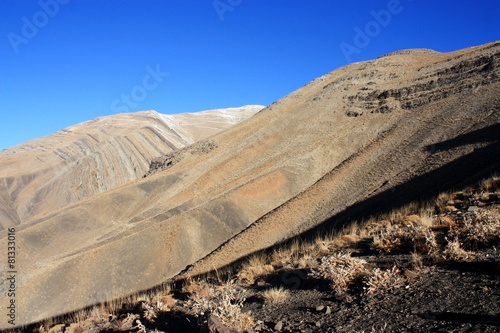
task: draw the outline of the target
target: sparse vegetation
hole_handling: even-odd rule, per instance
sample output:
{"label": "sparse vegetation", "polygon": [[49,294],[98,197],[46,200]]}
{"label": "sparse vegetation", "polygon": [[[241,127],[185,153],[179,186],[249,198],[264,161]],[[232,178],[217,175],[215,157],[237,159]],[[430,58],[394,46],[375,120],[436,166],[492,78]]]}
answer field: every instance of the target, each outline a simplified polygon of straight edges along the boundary
{"label": "sparse vegetation", "polygon": [[312,270],[311,276],[317,278],[323,279],[331,281],[331,287],[338,295],[346,292],[351,284],[357,279],[367,275],[366,265],[366,261],[362,259],[352,257],[350,253],[335,253],[333,254],[322,258],[321,263],[318,268]]}
{"label": "sparse vegetation", "polygon": [[244,301],[245,303],[247,291],[240,286],[236,284],[233,279],[221,285],[216,286],[214,291],[206,295],[198,293],[193,294],[187,304],[194,312],[196,316],[199,316],[204,323],[208,320],[208,316],[212,314],[218,317],[227,327],[235,329],[241,332],[250,330],[253,325],[253,319],[250,313],[242,311]]}
{"label": "sparse vegetation", "polygon": [[270,264],[267,263],[267,258],[262,254],[258,254],[260,255],[255,255],[251,256],[247,262],[243,266],[239,272],[237,273],[237,277],[241,280],[246,282],[252,284],[259,278],[273,271],[274,267]]}
{"label": "sparse vegetation", "polygon": [[458,260],[456,261],[464,260],[472,258],[475,254],[463,250],[458,238],[454,238],[450,239],[446,238],[447,243],[443,252],[443,258],[447,260]]}
{"label": "sparse vegetation", "polygon": [[456,226],[450,230],[450,235],[456,238],[465,249],[472,250],[476,250],[482,247],[487,247],[497,245],[500,241],[500,215],[487,211],[473,211],[472,213],[458,219]]}
{"label": "sparse vegetation", "polygon": [[398,220],[392,221],[386,226],[381,229],[373,238],[373,248],[381,252],[388,253],[404,252],[409,253],[414,250],[420,253],[429,255],[437,250],[437,246],[434,234],[429,227],[423,224],[418,216],[414,215],[410,215],[404,220]]}
{"label": "sparse vegetation", "polygon": [[397,288],[402,286],[403,279],[401,275],[401,271],[394,265],[391,269],[383,270],[379,268],[375,268],[371,273],[366,283],[366,292],[368,295],[372,295],[378,292],[386,290],[392,288]]}
{"label": "sparse vegetation", "polygon": [[280,286],[281,287],[274,287],[266,290],[262,292],[262,296],[266,304],[267,303],[276,304],[284,302],[289,298],[290,294],[290,292],[286,289]]}
{"label": "sparse vegetation", "polygon": [[[227,327],[241,332],[263,330],[263,322],[247,309],[248,299],[270,306],[282,306],[291,300],[294,292],[275,278],[291,272],[300,272],[303,282],[314,281],[314,288],[327,290],[337,296],[373,298],[398,289],[403,291],[410,287],[413,280],[437,263],[466,262],[477,259],[479,251],[486,249],[495,249],[500,242],[499,197],[500,178],[494,177],[465,190],[440,194],[433,203],[412,203],[383,215],[369,218],[365,221],[352,223],[338,232],[302,242],[296,240],[267,251],[251,255],[247,260],[224,271],[165,285],[154,291],[130,296],[75,313],[65,318],[55,318],[38,325],[35,331],[46,332],[63,323],[67,331],[114,331],[161,332],[161,323],[167,323],[173,312],[175,316],[184,315],[189,323],[195,327],[205,327],[211,316],[215,316]],[[359,244],[368,244],[367,250],[378,255],[374,256],[360,252]],[[384,262],[377,260],[380,256],[400,258]],[[491,205],[496,208],[486,209],[481,206]]]}

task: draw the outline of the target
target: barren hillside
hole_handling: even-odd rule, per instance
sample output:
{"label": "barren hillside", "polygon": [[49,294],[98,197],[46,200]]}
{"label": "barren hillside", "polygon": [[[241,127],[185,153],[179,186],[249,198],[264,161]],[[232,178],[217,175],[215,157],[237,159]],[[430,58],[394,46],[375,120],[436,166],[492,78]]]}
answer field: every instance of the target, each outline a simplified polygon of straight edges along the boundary
{"label": "barren hillside", "polygon": [[227,264],[243,256],[319,226],[329,228],[340,224],[353,215],[432,194],[455,185],[469,182],[500,168],[499,128],[500,118],[500,42],[450,53],[442,53],[426,50],[412,50],[390,54],[371,61],[353,64],[324,75],[266,108],[248,120],[217,135],[155,161],[154,170],[148,177],[97,195],[20,226],[17,231],[17,241],[24,249],[19,254],[18,265],[22,270],[18,296],[19,324],[28,323],[128,293],[149,288],[177,275],[189,265],[188,274],[202,273]]}
{"label": "barren hillside", "polygon": [[87,197],[97,194],[140,178],[149,170],[150,163],[154,158],[181,148],[208,137],[251,116],[264,107],[258,106],[248,106],[240,108],[221,109],[192,113],[165,115],[152,111],[113,115],[99,118],[66,128],[52,135],[30,141],[0,152],[0,229],[24,223]]}

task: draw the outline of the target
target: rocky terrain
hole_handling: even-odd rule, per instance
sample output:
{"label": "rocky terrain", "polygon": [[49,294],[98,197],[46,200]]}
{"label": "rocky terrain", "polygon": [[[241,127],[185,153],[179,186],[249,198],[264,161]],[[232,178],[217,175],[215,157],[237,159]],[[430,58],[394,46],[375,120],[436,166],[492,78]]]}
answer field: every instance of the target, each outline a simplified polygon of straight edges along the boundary
{"label": "rocky terrain", "polygon": [[145,178],[99,194],[31,220],[29,225],[20,224],[16,236],[23,249],[19,254],[18,266],[22,268],[18,300],[19,324],[26,324],[155,287],[172,278],[187,278],[212,271],[294,237],[330,232],[371,214],[387,212],[416,200],[424,200],[456,186],[466,186],[499,170],[500,42],[443,54],[427,50],[412,50],[390,54],[371,61],[348,65],[323,76],[274,103],[246,121],[188,147],[154,160],[149,167]]}
{"label": "rocky terrain", "polygon": [[298,332],[497,332],[500,325],[500,234],[500,177],[492,177],[458,191],[443,193],[426,202],[413,202],[386,214],[369,217],[331,235],[320,235],[309,239],[301,237],[255,254],[242,261],[206,275],[185,279],[76,313],[38,323],[27,328],[28,331],[57,333],[66,332]]}

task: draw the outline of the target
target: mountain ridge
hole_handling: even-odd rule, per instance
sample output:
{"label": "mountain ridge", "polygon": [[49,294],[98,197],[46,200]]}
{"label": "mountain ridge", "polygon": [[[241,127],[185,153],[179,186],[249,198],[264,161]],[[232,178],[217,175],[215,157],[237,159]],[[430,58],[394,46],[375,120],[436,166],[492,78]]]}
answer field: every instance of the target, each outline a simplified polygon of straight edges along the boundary
{"label": "mountain ridge", "polygon": [[163,115],[155,111],[146,111],[105,116],[68,127],[49,136],[29,141],[0,152],[0,183],[3,200],[2,207],[11,207],[0,211],[1,220],[0,227],[19,224],[24,221],[39,217],[79,200],[130,182],[143,176],[149,168],[151,160],[167,152],[171,152],[214,134],[249,117],[263,107],[255,105],[237,108],[217,109],[188,114]]}

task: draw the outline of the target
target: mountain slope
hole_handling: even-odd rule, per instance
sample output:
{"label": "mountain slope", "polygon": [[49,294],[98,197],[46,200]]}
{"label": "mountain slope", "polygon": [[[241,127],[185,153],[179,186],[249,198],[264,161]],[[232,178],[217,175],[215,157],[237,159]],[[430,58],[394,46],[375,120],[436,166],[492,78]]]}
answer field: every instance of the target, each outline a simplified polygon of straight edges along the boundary
{"label": "mountain slope", "polygon": [[82,199],[128,183],[141,177],[149,170],[150,163],[154,158],[181,148],[208,137],[253,115],[263,107],[259,106],[247,106],[238,108],[210,110],[205,112],[165,115],[151,111],[115,115],[103,117],[69,127],[49,136],[31,141],[0,152],[0,229],[24,223]]}
{"label": "mountain slope", "polygon": [[342,214],[386,206],[393,200],[417,198],[500,168],[498,127],[500,122],[500,42],[450,53],[440,53],[427,50],[413,50],[391,54],[371,61],[349,65],[319,78],[263,110],[247,121],[156,162],[154,173],[145,178],[92,197],[18,228],[17,239],[24,247],[17,264],[24,270],[18,300],[21,324],[35,321],[120,295],[146,289],[176,275],[188,265],[195,264],[189,273],[200,273],[229,263],[243,256],[324,223],[332,225],[343,222]]}

